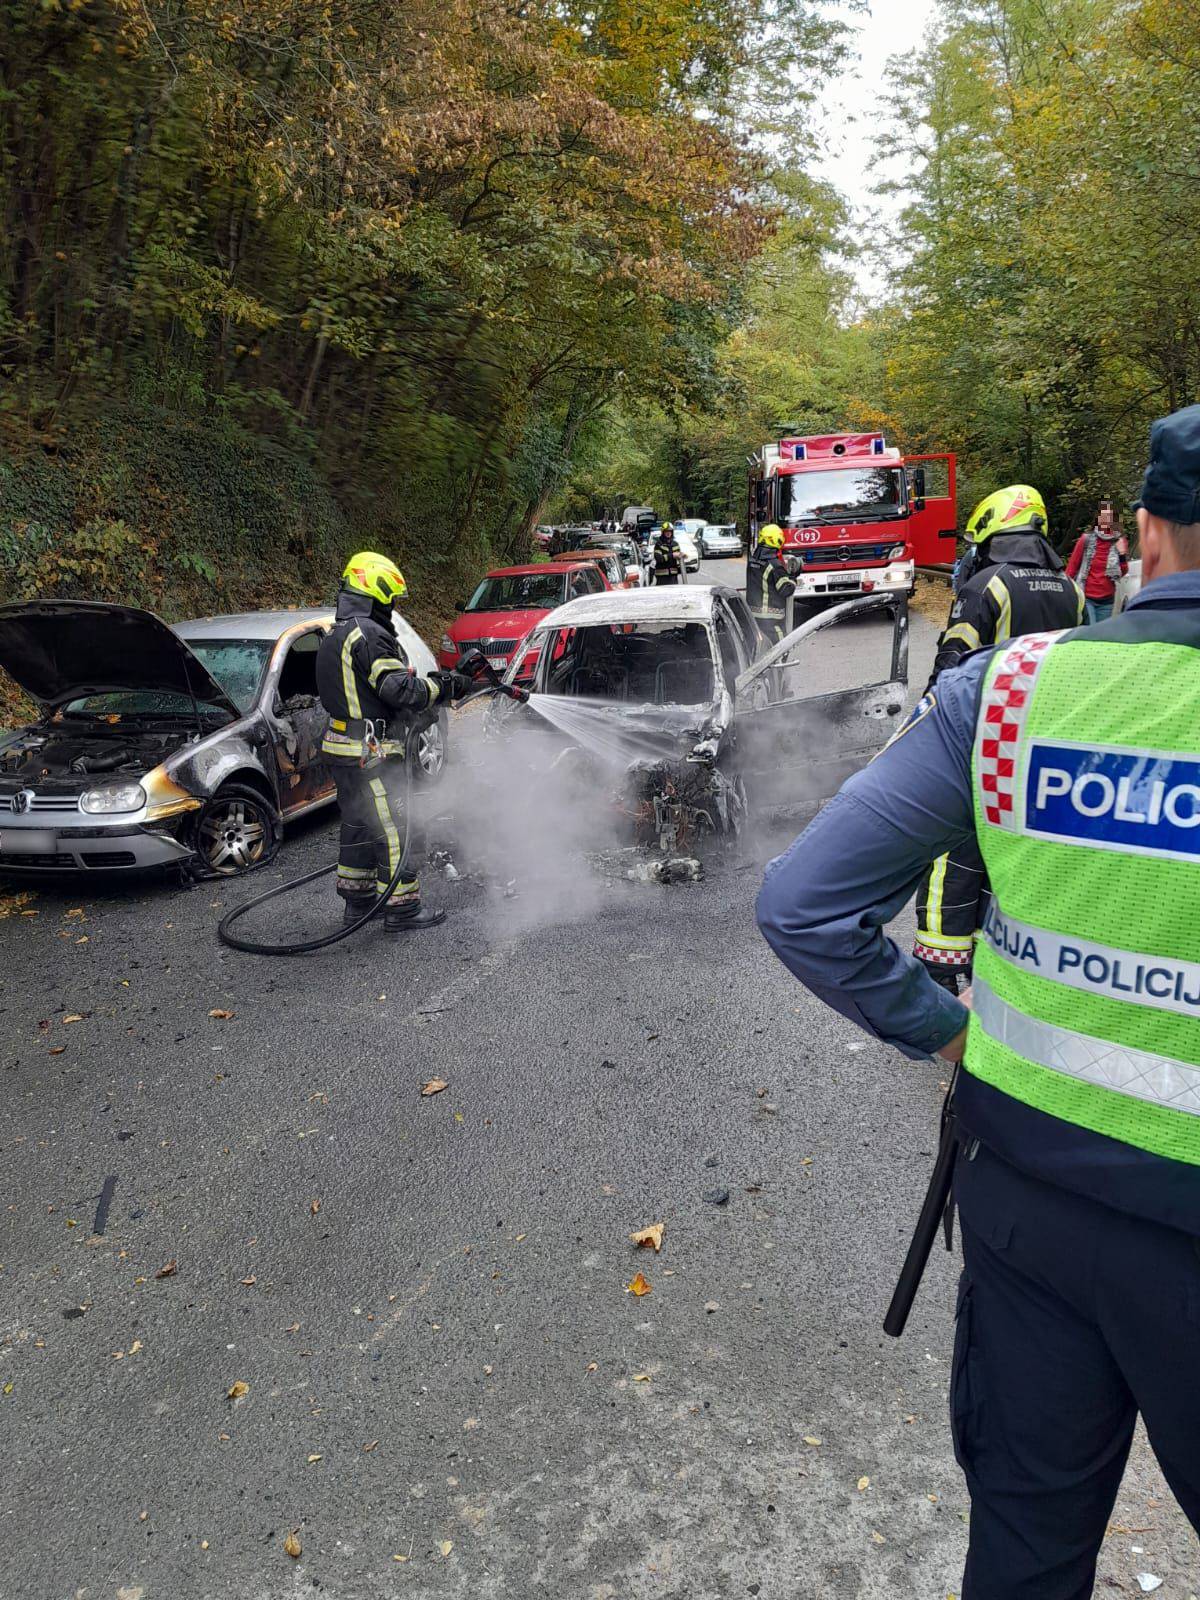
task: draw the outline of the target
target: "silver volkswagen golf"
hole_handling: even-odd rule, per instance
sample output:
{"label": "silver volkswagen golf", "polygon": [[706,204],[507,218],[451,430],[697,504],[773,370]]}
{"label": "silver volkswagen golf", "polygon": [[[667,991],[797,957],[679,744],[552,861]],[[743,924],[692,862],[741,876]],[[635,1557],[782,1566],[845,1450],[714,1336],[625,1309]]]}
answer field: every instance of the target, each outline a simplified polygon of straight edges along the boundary
{"label": "silver volkswagen golf", "polygon": [[[0,872],[21,874],[179,866],[226,876],[244,872],[271,858],[286,823],[330,802],[334,793],[331,771],[319,748],[327,720],[316,694],[315,654],[334,617],[330,609],[246,613],[168,624],[138,607],[72,600],[48,600],[0,605],[0,665],[41,709],[40,719],[0,739]],[[437,778],[445,760],[445,723],[431,713],[415,734],[416,775]],[[417,671],[433,670],[434,658],[412,629],[397,618],[401,643]]]}

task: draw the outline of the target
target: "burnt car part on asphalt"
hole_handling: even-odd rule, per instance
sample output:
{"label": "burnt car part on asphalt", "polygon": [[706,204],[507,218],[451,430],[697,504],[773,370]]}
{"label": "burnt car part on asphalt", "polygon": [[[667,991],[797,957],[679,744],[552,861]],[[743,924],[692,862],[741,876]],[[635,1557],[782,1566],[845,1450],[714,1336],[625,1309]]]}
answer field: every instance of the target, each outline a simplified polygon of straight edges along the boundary
{"label": "burnt car part on asphalt", "polygon": [[[42,709],[41,719],[0,743],[0,870],[11,874],[170,867],[229,877],[265,865],[276,853],[284,825],[333,800],[333,776],[320,749],[326,718],[316,695],[316,650],[333,617],[330,610],[268,612],[198,619],[170,626],[140,608],[58,599],[0,606],[0,665]],[[414,752],[418,778],[433,781],[445,763],[445,724],[436,712],[418,724]],[[433,656],[402,619],[396,619],[402,646],[421,670],[433,670]]]}

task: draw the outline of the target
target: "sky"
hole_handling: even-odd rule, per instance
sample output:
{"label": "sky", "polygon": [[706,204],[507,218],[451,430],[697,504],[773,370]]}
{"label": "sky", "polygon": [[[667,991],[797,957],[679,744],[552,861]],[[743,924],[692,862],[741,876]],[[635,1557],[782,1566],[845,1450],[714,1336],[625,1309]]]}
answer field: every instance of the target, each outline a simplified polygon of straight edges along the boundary
{"label": "sky", "polygon": [[[857,209],[892,219],[904,203],[900,196],[876,197],[869,190],[881,175],[881,166],[875,154],[880,114],[878,87],[885,82],[888,57],[918,50],[937,0],[869,0],[868,13],[855,21],[857,59],[830,85],[818,103],[818,127],[828,150],[822,173]],[[851,264],[861,291],[868,297],[877,298],[886,286],[876,264],[860,259]]]}

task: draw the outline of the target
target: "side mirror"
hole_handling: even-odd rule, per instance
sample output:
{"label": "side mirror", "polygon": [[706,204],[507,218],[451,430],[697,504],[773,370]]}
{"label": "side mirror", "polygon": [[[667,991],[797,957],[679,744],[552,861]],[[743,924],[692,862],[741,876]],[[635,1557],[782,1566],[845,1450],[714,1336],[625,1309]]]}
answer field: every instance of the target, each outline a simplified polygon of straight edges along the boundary
{"label": "side mirror", "polygon": [[466,610],[466,603],[461,600],[454,601],[454,608],[457,613],[464,613]]}

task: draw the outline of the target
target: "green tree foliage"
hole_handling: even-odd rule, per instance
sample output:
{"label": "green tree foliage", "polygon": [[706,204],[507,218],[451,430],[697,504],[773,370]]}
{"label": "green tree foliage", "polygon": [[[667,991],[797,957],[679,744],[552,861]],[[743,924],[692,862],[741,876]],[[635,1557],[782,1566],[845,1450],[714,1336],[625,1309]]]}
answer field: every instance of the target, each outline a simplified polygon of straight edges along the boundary
{"label": "green tree foliage", "polygon": [[961,449],[969,495],[1021,477],[1035,482],[1049,494],[1061,537],[1080,527],[1101,494],[1129,495],[1138,481],[1150,419],[1200,395],[1200,10],[1194,0],[945,0],[926,55],[909,66],[899,99],[899,147],[909,156],[914,194],[900,239],[899,295],[887,321],[887,407],[924,443]]}
{"label": "green tree foliage", "polygon": [[[776,207],[737,111],[770,59],[773,91],[757,98],[768,117],[798,68],[812,85],[836,58],[841,31],[818,0],[567,0],[0,0],[0,403],[50,448],[68,450],[81,416],[116,403],[235,425],[315,463],[360,524],[381,526],[402,555],[420,549],[433,565],[460,549],[514,551],[612,397],[669,404],[692,394],[745,275],[774,227]],[[138,517],[104,508],[117,550]]]}

